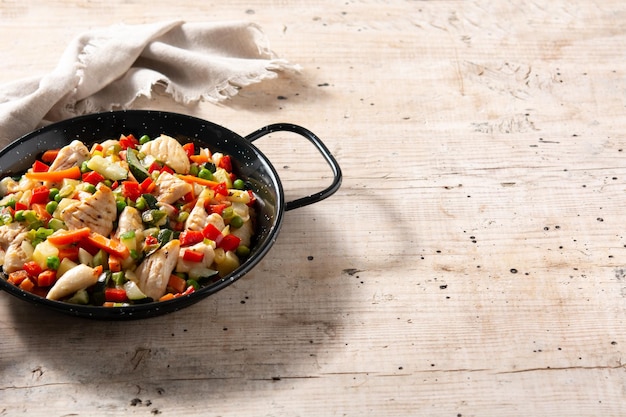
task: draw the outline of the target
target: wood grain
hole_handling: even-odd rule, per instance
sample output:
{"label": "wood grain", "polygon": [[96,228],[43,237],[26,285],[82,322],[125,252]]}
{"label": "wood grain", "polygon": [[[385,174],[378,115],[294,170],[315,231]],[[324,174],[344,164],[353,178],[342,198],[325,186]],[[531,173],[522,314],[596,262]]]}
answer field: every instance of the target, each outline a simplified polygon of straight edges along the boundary
{"label": "wood grain", "polygon": [[[298,416],[419,415],[452,417],[519,415],[619,416],[626,414],[624,307],[626,291],[625,179],[626,128],[624,62],[626,7],[620,2],[354,1],[242,1],[220,2],[73,1],[0,1],[0,83],[51,70],[66,44],[80,31],[120,22],[135,23],[169,19],[200,20],[248,19],[261,24],[277,54],[303,66],[304,71],[245,88],[222,107],[206,103],[185,107],[159,96],[139,102],[138,107],[173,110],[204,117],[244,135],[266,124],[284,121],[305,125],[320,136],[336,156],[345,174],[342,189],[329,200],[287,213],[281,233],[271,252],[249,276],[205,301],[169,316],[128,323],[93,322],[73,319],[36,308],[6,294],[0,294],[0,415],[127,415]],[[290,200],[327,184],[330,173],[305,142],[277,133],[258,142],[280,171]]]}

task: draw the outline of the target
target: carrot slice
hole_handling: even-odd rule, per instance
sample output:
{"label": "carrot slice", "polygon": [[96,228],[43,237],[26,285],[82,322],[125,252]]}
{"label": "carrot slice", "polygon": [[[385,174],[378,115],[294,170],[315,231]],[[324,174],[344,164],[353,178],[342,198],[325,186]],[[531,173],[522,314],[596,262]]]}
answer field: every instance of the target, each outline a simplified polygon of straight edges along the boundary
{"label": "carrot slice", "polygon": [[59,152],[59,149],[55,149],[51,150],[48,150],[44,152],[41,158],[42,161],[48,164],[52,163],[56,158]]}
{"label": "carrot slice", "polygon": [[82,228],[69,231],[64,230],[60,230],[47,237],[47,240],[51,243],[56,246],[61,246],[70,244],[78,242],[85,238],[89,236],[90,232],[90,227],[84,227]]}
{"label": "carrot slice", "polygon": [[183,180],[189,183],[196,183],[202,185],[202,186],[211,187],[217,186],[219,183],[215,181],[208,180],[190,175],[179,175],[178,177]]}
{"label": "carrot slice", "polygon": [[130,256],[130,251],[124,244],[117,240],[110,239],[96,232],[91,232],[84,239],[87,243],[105,251],[110,254],[118,257],[122,259],[125,259]]}
{"label": "carrot slice", "polygon": [[67,169],[55,171],[41,172],[29,172],[24,175],[31,180],[40,181],[44,181],[59,182],[66,178],[71,179],[81,179],[81,172],[79,166],[74,166]]}

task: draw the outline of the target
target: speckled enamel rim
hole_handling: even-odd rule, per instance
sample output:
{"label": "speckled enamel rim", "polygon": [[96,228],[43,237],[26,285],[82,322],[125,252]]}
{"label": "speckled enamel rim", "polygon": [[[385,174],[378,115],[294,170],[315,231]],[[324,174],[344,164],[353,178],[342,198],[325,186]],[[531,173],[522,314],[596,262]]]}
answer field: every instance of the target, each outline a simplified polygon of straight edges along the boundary
{"label": "speckled enamel rim", "polygon": [[[285,211],[316,203],[334,194],[340,187],[342,174],[338,163],[318,137],[305,128],[291,124],[273,124],[257,130],[245,138],[220,125],[191,116],[169,112],[145,110],[127,110],[91,114],[62,121],[37,130],[18,139],[0,151],[0,177],[18,174],[29,168],[37,156],[48,149],[61,147],[77,139],[89,144],[124,134],[148,135],[153,137],[163,133],[185,142],[192,142],[232,156],[234,171],[251,186],[257,197],[257,236],[251,250],[251,254],[237,270],[218,281],[208,284],[195,292],[169,301],[148,303],[124,307],[112,307],[84,306],[49,300],[22,290],[7,282],[4,275],[0,280],[0,288],[27,302],[77,317],[107,320],[123,320],[147,318],[177,311],[221,290],[239,279],[260,262],[274,243],[281,227]],[[270,133],[279,131],[294,132],[304,137],[313,144],[331,167],[333,174],[332,184],[320,192],[285,203],[283,188],[277,172],[265,156],[252,142]]]}

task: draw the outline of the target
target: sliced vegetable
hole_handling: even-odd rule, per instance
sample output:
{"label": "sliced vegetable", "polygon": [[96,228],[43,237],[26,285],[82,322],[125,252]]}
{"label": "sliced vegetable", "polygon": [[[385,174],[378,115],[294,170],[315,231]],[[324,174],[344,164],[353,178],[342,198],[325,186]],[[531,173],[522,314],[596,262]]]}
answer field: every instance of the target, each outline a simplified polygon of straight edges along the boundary
{"label": "sliced vegetable", "polygon": [[41,287],[51,287],[56,281],[57,276],[57,272],[53,270],[48,270],[41,272],[37,277],[37,285]]}
{"label": "sliced vegetable", "polygon": [[120,288],[114,287],[116,288],[106,288],[104,293],[105,295],[105,300],[109,302],[124,302],[128,300],[127,294],[124,288]]}
{"label": "sliced vegetable", "polygon": [[48,202],[49,200],[49,196],[50,192],[48,188],[44,186],[39,186],[41,187],[36,187],[32,192],[30,200],[30,204],[44,204]]}
{"label": "sliced vegetable", "polygon": [[137,151],[133,149],[128,149],[126,155],[126,159],[129,166],[130,171],[135,178],[139,182],[143,181],[150,176],[148,171],[140,162],[137,155]]}
{"label": "sliced vegetable", "polygon": [[58,246],[62,246],[71,244],[79,242],[90,235],[90,227],[83,227],[83,228],[71,230],[64,230],[62,229],[55,232],[46,239],[52,244]]}
{"label": "sliced vegetable", "polygon": [[181,293],[185,290],[187,285],[186,280],[176,275],[172,274],[169,279],[167,286],[173,293]]}
{"label": "sliced vegetable", "polygon": [[202,262],[204,258],[204,252],[194,251],[196,250],[186,249],[183,254],[183,258],[185,261],[196,262]]}
{"label": "sliced vegetable", "polygon": [[38,160],[36,160],[33,165],[32,167],[32,171],[35,172],[46,172],[49,170],[49,166],[42,162]]}
{"label": "sliced vegetable", "polygon": [[81,178],[80,168],[76,166],[67,169],[55,171],[41,172],[29,172],[24,175],[29,179],[37,181],[41,181],[60,182],[66,179],[77,179]]}
{"label": "sliced vegetable", "polygon": [[82,239],[90,244],[111,254],[119,257],[123,259],[127,258],[130,254],[129,249],[123,244],[119,240],[110,239],[100,234],[95,232],[91,232],[88,236]]}
{"label": "sliced vegetable", "polygon": [[128,176],[128,171],[120,165],[109,160],[99,155],[94,155],[87,163],[88,168],[99,173],[106,178],[113,181],[120,180],[125,180]]}
{"label": "sliced vegetable", "polygon": [[180,233],[179,239],[182,246],[188,246],[204,241],[204,234],[200,231],[186,230]]}
{"label": "sliced vegetable", "polygon": [[207,187],[213,187],[219,184],[218,182],[210,180],[208,180],[193,176],[189,175],[178,175],[178,179],[179,178],[189,183],[194,183]]}
{"label": "sliced vegetable", "polygon": [[41,159],[44,163],[51,164],[56,158],[59,152],[59,149],[55,149],[51,150],[46,150],[43,154],[41,158]]}
{"label": "sliced vegetable", "polygon": [[226,251],[235,251],[239,245],[241,241],[242,240],[238,237],[232,234],[227,234],[229,235],[223,236],[223,237],[219,243],[217,243],[218,247],[220,247]]}

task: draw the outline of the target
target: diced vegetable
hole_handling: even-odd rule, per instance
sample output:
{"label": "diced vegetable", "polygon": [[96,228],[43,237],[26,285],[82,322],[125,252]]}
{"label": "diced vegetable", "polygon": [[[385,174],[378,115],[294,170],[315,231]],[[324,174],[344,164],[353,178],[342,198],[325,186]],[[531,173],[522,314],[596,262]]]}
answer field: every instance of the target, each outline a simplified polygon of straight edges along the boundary
{"label": "diced vegetable", "polygon": [[77,229],[71,230],[59,230],[48,236],[47,240],[54,245],[59,246],[67,245],[79,242],[83,239],[89,236],[90,232],[90,228],[88,227]]}
{"label": "diced vegetable", "polygon": [[70,168],[62,170],[55,171],[41,172],[31,172],[25,174],[26,178],[37,181],[41,181],[60,182],[66,179],[77,179],[81,177],[81,173],[79,167],[75,166]]}
{"label": "diced vegetable", "polygon": [[128,176],[128,171],[118,164],[111,161],[99,155],[95,155],[88,161],[87,166],[90,169],[99,173],[106,178],[113,181],[118,180],[125,180]]}
{"label": "diced vegetable", "polygon": [[[121,306],[176,298],[190,294],[200,288],[202,280],[218,274],[227,275],[240,265],[239,257],[249,256],[250,251],[232,231],[245,235],[245,243],[249,245],[250,207],[255,203],[254,195],[247,187],[247,183],[232,172],[234,162],[230,156],[203,148],[194,143],[180,144],[173,139],[161,140],[169,149],[164,152],[145,135],[138,140],[132,135],[121,134],[118,139],[105,138],[105,142],[93,144],[85,160],[70,168],[50,172],[51,165],[58,157],[60,149],[47,151],[19,178],[0,178],[0,225],[18,223],[28,232],[21,245],[25,261],[23,269],[8,274],[7,280],[25,290],[70,303],[104,306]],[[156,267],[141,268],[142,262],[149,266],[158,257],[167,255],[166,247],[177,250],[168,265],[169,281],[165,289],[144,287],[159,271]],[[171,188],[158,177],[166,172],[192,185],[176,185]],[[117,215],[109,228],[101,222],[100,210]],[[95,198],[102,186],[112,190],[113,198],[108,200]],[[105,235],[94,231],[104,228],[111,231]],[[176,202],[171,199],[173,193],[178,195]]]}

